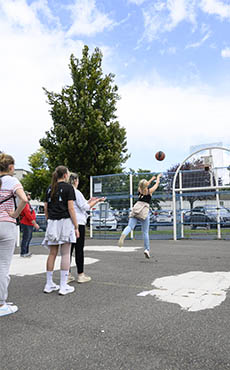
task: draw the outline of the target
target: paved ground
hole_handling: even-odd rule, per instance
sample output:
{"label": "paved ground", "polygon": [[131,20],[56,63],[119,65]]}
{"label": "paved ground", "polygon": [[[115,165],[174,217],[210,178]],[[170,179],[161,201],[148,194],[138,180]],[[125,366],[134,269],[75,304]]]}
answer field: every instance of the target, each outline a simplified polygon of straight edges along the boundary
{"label": "paved ground", "polygon": [[[86,251],[86,256],[98,259],[96,263],[86,266],[86,272],[94,278],[90,284],[75,284],[76,292],[65,297],[59,296],[55,293],[46,296],[42,291],[45,281],[45,273],[21,277],[12,276],[9,292],[9,301],[13,300],[21,309],[15,314],[0,319],[0,370],[30,369],[73,370],[185,370],[221,370],[230,369],[230,342],[229,338],[230,326],[229,314],[230,308],[230,293],[222,304],[214,308],[195,312],[190,312],[181,309],[180,305],[160,301],[152,296],[140,297],[136,295],[143,291],[152,289],[151,283],[157,278],[184,273],[190,271],[229,271],[230,242],[206,241],[151,241],[151,247],[154,257],[149,260],[143,258],[143,248],[132,252],[102,251]],[[87,240],[87,246],[102,245],[116,245],[116,241]],[[47,254],[46,250],[38,245],[30,249],[35,254]],[[127,241],[126,246],[138,247],[142,246],[142,241]],[[59,272],[55,271],[55,280],[59,281]]]}

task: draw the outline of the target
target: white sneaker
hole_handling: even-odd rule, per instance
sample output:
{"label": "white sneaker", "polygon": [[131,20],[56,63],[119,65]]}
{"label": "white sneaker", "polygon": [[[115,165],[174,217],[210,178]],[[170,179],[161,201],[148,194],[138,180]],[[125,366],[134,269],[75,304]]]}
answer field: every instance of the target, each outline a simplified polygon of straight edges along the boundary
{"label": "white sneaker", "polygon": [[80,283],[85,283],[91,281],[91,277],[84,274],[84,275],[78,277],[78,278],[77,282]]}
{"label": "white sneaker", "polygon": [[48,294],[54,292],[52,291],[56,291],[60,289],[60,286],[53,283],[53,285],[50,285],[46,284],[44,289],[43,292]]}
{"label": "white sneaker", "polygon": [[150,258],[150,254],[148,250],[146,250],[148,249],[144,250],[144,254],[147,259],[148,259]]}
{"label": "white sneaker", "polygon": [[123,247],[124,241],[126,237],[126,235],[125,234],[121,234],[120,238],[118,242],[118,246],[121,247]]}
{"label": "white sneaker", "polygon": [[75,290],[75,288],[66,284],[65,286],[60,288],[59,293],[59,295],[66,295],[70,293],[73,293]]}
{"label": "white sneaker", "polygon": [[67,284],[76,280],[74,276],[70,273],[69,273],[68,277]]}
{"label": "white sneaker", "polygon": [[18,311],[18,307],[15,305],[8,304],[4,304],[4,305],[0,307],[0,317],[3,316],[9,315],[14,313]]}

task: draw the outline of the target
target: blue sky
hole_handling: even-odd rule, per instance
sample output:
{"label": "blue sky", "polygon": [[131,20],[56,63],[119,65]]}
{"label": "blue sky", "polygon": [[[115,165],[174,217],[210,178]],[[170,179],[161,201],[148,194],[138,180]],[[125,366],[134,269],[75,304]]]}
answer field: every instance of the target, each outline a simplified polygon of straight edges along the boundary
{"label": "blue sky", "polygon": [[[69,0],[0,0],[0,36],[1,56],[0,60],[1,138],[0,149],[16,157],[16,167],[28,169],[28,157],[39,148],[39,140],[51,126],[51,120],[42,86],[57,92],[70,81],[68,65],[70,54],[80,57],[83,45],[87,44],[92,52],[95,47],[99,47],[103,53],[103,69],[105,73],[114,72],[121,99],[117,106],[117,112],[121,126],[127,129],[128,149],[131,156],[125,167],[136,169],[141,168],[156,171],[163,171],[180,162],[188,155],[191,145],[220,142],[229,148],[230,142],[229,132],[230,70],[230,0]],[[153,158],[157,150],[164,150],[167,158],[162,162],[158,162]]]}

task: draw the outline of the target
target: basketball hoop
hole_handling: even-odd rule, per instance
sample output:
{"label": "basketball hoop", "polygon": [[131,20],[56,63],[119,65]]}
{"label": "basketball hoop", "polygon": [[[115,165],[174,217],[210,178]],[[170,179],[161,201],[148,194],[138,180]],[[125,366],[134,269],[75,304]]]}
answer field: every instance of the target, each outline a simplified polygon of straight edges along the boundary
{"label": "basketball hoop", "polygon": [[204,170],[208,172],[212,166],[212,156],[210,155],[208,156],[201,156],[201,157],[203,161]]}

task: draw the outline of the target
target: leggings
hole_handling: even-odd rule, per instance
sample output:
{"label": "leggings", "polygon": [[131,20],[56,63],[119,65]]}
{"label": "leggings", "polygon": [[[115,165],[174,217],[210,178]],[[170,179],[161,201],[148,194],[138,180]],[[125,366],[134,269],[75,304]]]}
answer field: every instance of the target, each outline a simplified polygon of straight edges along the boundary
{"label": "leggings", "polygon": [[80,274],[84,272],[84,251],[85,233],[85,225],[79,225],[79,231],[80,237],[78,238],[76,243],[72,243],[71,248],[71,256],[72,258],[73,250],[75,250],[75,260],[78,274]]}
{"label": "leggings", "polygon": [[0,304],[4,304],[8,296],[8,286],[10,281],[9,272],[10,266],[12,259],[16,243],[16,224],[9,222],[0,222]]}

